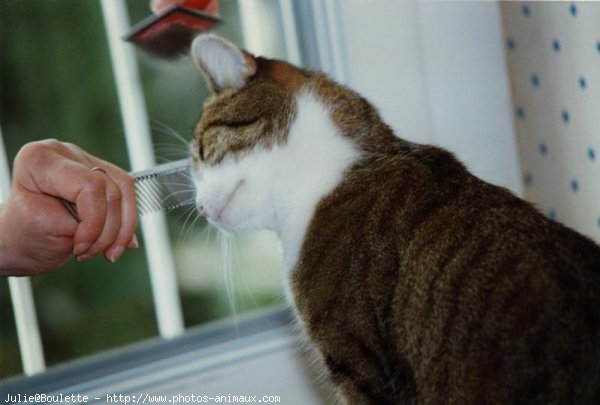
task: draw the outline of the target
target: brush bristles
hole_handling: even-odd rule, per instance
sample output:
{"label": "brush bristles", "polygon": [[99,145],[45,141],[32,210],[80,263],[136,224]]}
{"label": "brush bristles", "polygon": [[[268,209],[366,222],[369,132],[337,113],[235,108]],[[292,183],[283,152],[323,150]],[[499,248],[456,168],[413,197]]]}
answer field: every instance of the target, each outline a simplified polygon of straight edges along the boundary
{"label": "brush bristles", "polygon": [[193,27],[187,27],[183,25],[174,23],[161,29],[158,34],[147,35],[143,37],[136,42],[139,46],[149,53],[160,58],[173,59],[184,55],[189,52],[191,42],[198,33]]}

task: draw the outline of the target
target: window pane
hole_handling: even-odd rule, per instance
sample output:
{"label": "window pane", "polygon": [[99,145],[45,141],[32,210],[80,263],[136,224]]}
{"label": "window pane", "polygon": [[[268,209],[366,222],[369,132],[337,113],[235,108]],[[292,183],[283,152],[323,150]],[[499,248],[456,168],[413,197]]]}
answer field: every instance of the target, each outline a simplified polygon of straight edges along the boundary
{"label": "window pane", "polygon": [[[0,88],[0,121],[10,162],[24,143],[51,137],[77,144],[95,155],[128,169],[126,148],[100,5],[98,1],[65,0],[21,0],[17,1],[0,1]],[[99,257],[84,263],[71,262],[59,271],[32,280],[47,366],[156,336],[157,330],[147,266],[141,239],[141,249],[128,252],[114,265]],[[230,240],[207,228],[206,223],[193,211],[183,209],[167,215],[177,269],[186,327],[280,301],[281,293],[278,273],[279,251],[273,236],[263,233]],[[158,162],[186,157],[189,150],[187,145],[207,94],[206,86],[187,57],[174,62],[160,61],[138,51],[142,79]],[[0,280],[0,379],[21,373],[16,335],[6,280]],[[224,21],[215,31],[238,44],[243,44],[240,18],[236,1],[221,1],[220,13]],[[132,24],[148,16],[150,12],[146,1],[127,0]],[[277,2],[268,0],[269,18],[275,18]]]}
{"label": "window pane", "polygon": [[[124,167],[128,166],[118,106],[100,7],[98,1],[61,0],[41,1],[25,0],[21,1],[0,2],[2,86],[0,106],[1,123],[9,160],[13,159],[20,147],[27,142],[52,137],[77,144],[95,155]],[[128,252],[118,264],[112,265],[100,257],[85,263],[70,263],[60,271],[32,279],[33,288],[47,364],[51,365],[81,356],[155,335],[156,331],[148,276],[143,250]],[[0,361],[0,376],[4,377],[21,371],[21,367],[15,360],[18,355],[14,333],[3,339],[1,352],[11,352],[7,361]],[[14,328],[8,294],[1,294],[1,330]]]}
{"label": "window pane", "polygon": [[[278,243],[273,236],[263,233],[242,237],[225,237],[212,228],[191,207],[171,212],[167,217],[177,271],[185,324],[190,326],[282,301],[278,272],[279,256]],[[175,61],[161,61],[142,52],[138,52],[141,73],[151,126],[157,161],[168,161],[188,157],[193,130],[202,113],[202,105],[209,93],[204,81],[188,56]],[[243,46],[242,21],[237,1],[220,1],[220,13],[223,23],[216,26],[213,32]],[[147,3],[134,0],[128,2],[132,22],[138,21],[148,15]],[[277,18],[277,1],[259,2],[267,25],[270,19]],[[276,39],[270,41],[269,48],[283,54],[281,35],[275,35]],[[278,19],[271,25],[278,26]]]}

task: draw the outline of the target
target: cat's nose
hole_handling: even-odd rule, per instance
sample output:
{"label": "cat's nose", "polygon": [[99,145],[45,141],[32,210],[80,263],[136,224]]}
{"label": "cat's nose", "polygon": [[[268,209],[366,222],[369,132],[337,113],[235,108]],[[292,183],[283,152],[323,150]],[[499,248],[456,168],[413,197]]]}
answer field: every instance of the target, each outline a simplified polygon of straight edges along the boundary
{"label": "cat's nose", "polygon": [[206,211],[203,204],[199,203],[197,206],[197,209],[200,215],[204,217],[208,216],[207,215]]}

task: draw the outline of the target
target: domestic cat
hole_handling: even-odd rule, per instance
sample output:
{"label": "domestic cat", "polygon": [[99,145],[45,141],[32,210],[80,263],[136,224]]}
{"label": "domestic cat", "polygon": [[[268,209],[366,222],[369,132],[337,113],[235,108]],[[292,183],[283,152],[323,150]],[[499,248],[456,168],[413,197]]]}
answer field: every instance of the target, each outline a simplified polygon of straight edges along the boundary
{"label": "domestic cat", "polygon": [[469,404],[549,403],[600,404],[600,247],[586,237],[541,215],[535,208],[503,189],[476,178],[450,153],[436,147],[413,144],[397,137],[365,99],[321,74],[279,61],[253,56],[220,37],[200,36],[192,44],[192,56],[212,91],[195,131],[194,156],[198,209],[213,225],[232,232],[273,229],[282,241],[285,290],[342,400],[350,404],[446,403]]}

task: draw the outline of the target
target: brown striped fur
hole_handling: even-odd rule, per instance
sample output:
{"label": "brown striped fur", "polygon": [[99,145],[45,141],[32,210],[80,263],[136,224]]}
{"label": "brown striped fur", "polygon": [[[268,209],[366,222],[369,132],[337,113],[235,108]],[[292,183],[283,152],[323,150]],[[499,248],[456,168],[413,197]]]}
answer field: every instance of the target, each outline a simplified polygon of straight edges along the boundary
{"label": "brown striped fur", "polygon": [[286,129],[294,116],[294,95],[302,89],[311,89],[329,109],[332,120],[361,152],[361,158],[346,171],[341,183],[318,203],[305,237],[298,261],[290,276],[297,312],[342,398],[352,404],[600,404],[600,247],[584,236],[541,215],[535,208],[503,189],[476,178],[450,153],[432,146],[415,145],[396,137],[367,100],[323,75],[280,62],[256,58],[257,71],[240,90],[217,92],[208,102],[196,131],[197,151],[208,164],[216,164],[228,154],[240,154],[259,145],[265,149],[286,141]]}

